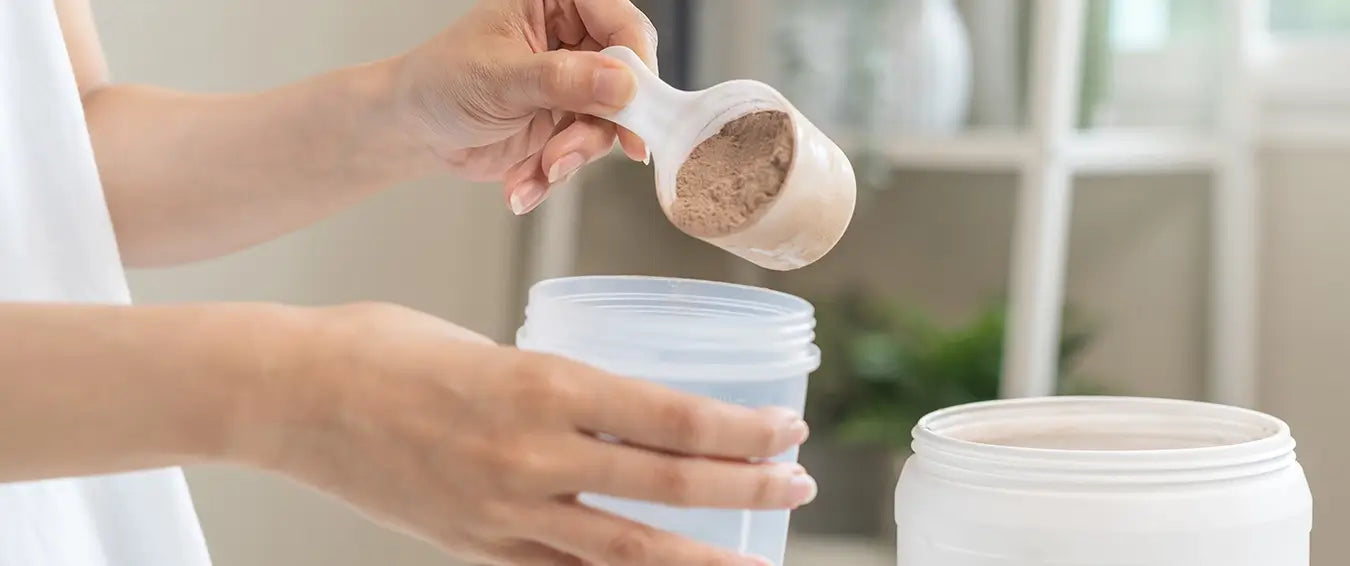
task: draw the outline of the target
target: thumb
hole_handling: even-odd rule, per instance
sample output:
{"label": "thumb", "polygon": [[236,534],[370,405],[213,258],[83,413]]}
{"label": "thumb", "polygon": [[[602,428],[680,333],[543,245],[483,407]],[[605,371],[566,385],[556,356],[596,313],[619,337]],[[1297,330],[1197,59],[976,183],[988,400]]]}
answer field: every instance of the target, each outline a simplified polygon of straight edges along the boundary
{"label": "thumb", "polygon": [[559,110],[599,116],[610,115],[626,106],[635,95],[636,77],[622,62],[596,52],[583,52],[559,50],[525,56],[514,63],[506,85],[505,99],[512,103],[538,109]]}

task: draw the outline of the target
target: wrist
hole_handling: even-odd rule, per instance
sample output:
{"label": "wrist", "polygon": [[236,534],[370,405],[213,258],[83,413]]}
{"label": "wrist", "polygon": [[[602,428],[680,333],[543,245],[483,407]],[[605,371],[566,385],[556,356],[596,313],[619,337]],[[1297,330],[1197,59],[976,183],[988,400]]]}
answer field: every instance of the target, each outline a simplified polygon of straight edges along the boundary
{"label": "wrist", "polygon": [[279,305],[234,306],[217,327],[217,344],[223,344],[216,367],[226,368],[219,376],[227,393],[219,395],[214,419],[218,426],[214,433],[214,459],[265,469],[276,469],[302,423],[312,415],[316,404],[313,399],[321,393],[310,378],[314,336],[318,333],[317,310]]}
{"label": "wrist", "polygon": [[444,167],[423,133],[426,125],[418,123],[401,93],[398,81],[404,64],[403,57],[396,57],[348,68],[337,72],[343,91],[351,106],[350,113],[354,121],[350,134],[355,152],[350,158],[352,165],[377,176],[381,181],[398,182],[421,178],[440,171]]}
{"label": "wrist", "polygon": [[267,329],[244,347],[251,349],[249,377],[227,419],[231,440],[227,458],[233,462],[294,477],[322,478],[333,456],[351,448],[344,443],[352,423],[360,420],[361,387],[371,384],[361,376],[368,376],[371,359],[365,345],[379,337],[370,332],[368,312],[385,312],[384,307],[361,304],[322,308],[279,307],[266,315],[266,323],[253,326]]}

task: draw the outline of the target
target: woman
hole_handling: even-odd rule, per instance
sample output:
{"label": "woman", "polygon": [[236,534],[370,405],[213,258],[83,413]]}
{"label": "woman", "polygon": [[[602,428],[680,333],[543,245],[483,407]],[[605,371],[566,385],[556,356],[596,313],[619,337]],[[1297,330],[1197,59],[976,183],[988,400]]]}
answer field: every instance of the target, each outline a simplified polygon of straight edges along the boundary
{"label": "woman", "polygon": [[[621,108],[633,96],[634,78],[622,65],[592,52],[612,44],[628,45],[654,64],[655,33],[629,0],[486,0],[440,35],[403,56],[341,70],[271,91],[244,95],[197,95],[110,83],[86,0],[9,0],[0,8],[0,483],[0,566],[205,566],[209,561],[178,464],[222,461],[282,473],[340,497],[387,523],[431,540],[458,557],[493,564],[555,565],[759,564],[763,562],[661,533],[576,503],[582,490],[689,506],[785,508],[807,503],[816,484],[797,466],[747,464],[804,442],[808,430],[798,415],[782,410],[750,410],[684,395],[549,356],[519,352],[430,316],[383,304],[311,309],[262,303],[129,307],[122,265],[168,265],[221,255],[297,229],[398,181],[446,170],[474,180],[501,180],[511,210],[527,214],[559,182],[609,150],[617,137],[630,158],[645,159],[642,141],[593,116]],[[599,432],[626,442],[601,442]]]}

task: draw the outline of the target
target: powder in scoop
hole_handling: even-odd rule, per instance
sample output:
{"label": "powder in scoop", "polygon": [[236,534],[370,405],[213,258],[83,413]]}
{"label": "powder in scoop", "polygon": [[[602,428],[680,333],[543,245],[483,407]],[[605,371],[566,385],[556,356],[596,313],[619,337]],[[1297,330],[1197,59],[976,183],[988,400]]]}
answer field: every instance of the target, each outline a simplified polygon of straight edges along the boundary
{"label": "powder in scoop", "polygon": [[676,195],[669,212],[671,222],[688,234],[698,237],[717,237],[734,233],[751,223],[780,193],[792,163],[795,145],[794,131],[790,116],[782,111],[771,110],[747,114],[724,125],[719,132],[698,145],[678,171],[676,182]]}

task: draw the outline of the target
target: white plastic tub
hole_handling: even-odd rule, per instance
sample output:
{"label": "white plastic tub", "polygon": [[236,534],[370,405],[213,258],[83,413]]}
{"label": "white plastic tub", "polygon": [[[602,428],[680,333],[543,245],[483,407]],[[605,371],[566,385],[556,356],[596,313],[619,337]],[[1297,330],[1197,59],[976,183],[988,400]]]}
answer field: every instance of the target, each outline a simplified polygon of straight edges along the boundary
{"label": "white plastic tub", "polygon": [[[765,289],[713,282],[647,277],[576,277],[539,282],[530,291],[526,322],[517,335],[518,347],[561,355],[625,376],[657,382],[673,388],[748,406],[780,406],[803,411],[808,374],[819,366],[819,350],[814,344],[814,309],[801,298]],[[782,565],[789,520],[788,511],[686,509],[584,494],[583,501],[645,523],[726,548],[765,557]],[[796,449],[774,458],[778,461],[797,461]]]}
{"label": "white plastic tub", "polygon": [[905,466],[895,494],[899,566],[1308,566],[1312,499],[1287,425],[1274,417],[1243,409],[1188,401],[1103,397],[1063,397],[988,402],[952,408],[927,415],[914,430],[914,453]]}

